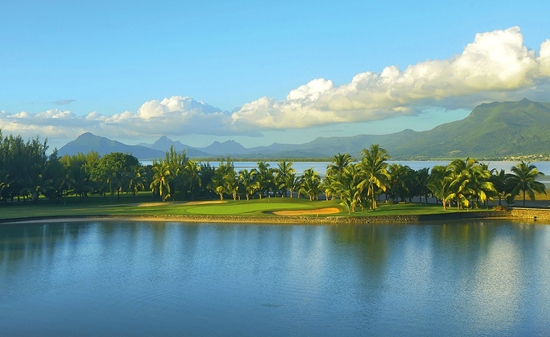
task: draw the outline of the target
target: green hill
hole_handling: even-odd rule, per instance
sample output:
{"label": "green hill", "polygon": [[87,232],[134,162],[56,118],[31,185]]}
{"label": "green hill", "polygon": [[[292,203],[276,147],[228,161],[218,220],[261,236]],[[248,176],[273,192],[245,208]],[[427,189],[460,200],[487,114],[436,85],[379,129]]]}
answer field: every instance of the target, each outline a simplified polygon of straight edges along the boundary
{"label": "green hill", "polygon": [[550,103],[539,103],[524,99],[518,102],[497,102],[480,105],[473,110],[468,117],[462,120],[440,125],[429,131],[418,132],[411,130],[406,130],[396,133],[384,135],[361,135],[350,137],[320,137],[311,142],[300,145],[289,146],[282,151],[276,152],[268,155],[273,156],[292,158],[306,155],[310,157],[328,157],[327,154],[335,154],[339,152],[345,152],[357,157],[363,149],[374,143],[379,144],[388,151],[392,159],[409,160],[422,160],[438,158],[474,157],[479,158],[499,157],[546,153],[550,153]]}
{"label": "green hill", "polygon": [[[189,146],[186,150],[190,156],[218,156],[222,155],[240,158],[268,159],[287,158],[330,158],[338,152],[345,153],[358,157],[362,149],[367,148],[372,144],[379,144],[388,151],[392,158],[398,160],[423,160],[441,158],[474,157],[479,159],[536,154],[550,154],[550,103],[539,103],[524,99],[518,102],[497,102],[479,105],[465,119],[441,125],[429,131],[418,132],[411,130],[406,130],[396,133],[384,135],[360,135],[349,137],[321,137],[304,144],[277,144],[246,149],[233,140],[222,143],[214,142],[210,147],[198,149]],[[140,159],[162,157],[169,147],[164,150],[147,148],[142,146],[130,146],[87,133],[60,149],[60,154],[81,152],[85,153],[92,149],[102,154],[116,151],[132,153]]]}
{"label": "green hill", "polygon": [[73,155],[79,153],[87,153],[90,151],[95,151],[102,155],[114,152],[119,152],[131,154],[140,159],[150,159],[163,157],[166,152],[162,151],[156,150],[141,146],[133,146],[124,144],[107,138],[94,135],[88,132],[81,135],[76,139],[68,143],[59,149],[59,155]]}
{"label": "green hill", "polygon": [[419,132],[414,132],[408,135],[406,144],[388,143],[387,148],[392,156],[403,158],[425,157],[429,158],[442,157],[459,157],[463,156],[480,157],[497,157],[537,153],[545,153],[550,151],[550,103],[538,103],[524,99],[518,102],[511,102],[483,104],[475,108],[468,117],[462,120],[441,125],[429,131]]}

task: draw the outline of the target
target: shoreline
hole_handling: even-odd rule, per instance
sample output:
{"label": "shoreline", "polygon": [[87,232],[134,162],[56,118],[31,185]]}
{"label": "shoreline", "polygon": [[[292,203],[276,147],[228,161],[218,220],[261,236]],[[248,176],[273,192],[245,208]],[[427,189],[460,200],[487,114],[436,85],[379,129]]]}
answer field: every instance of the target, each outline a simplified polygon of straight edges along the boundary
{"label": "shoreline", "polygon": [[448,220],[513,219],[538,221],[536,220],[550,220],[550,209],[532,208],[515,208],[510,210],[498,211],[457,212],[442,214],[391,215],[369,216],[339,216],[335,215],[311,216],[289,216],[285,215],[275,216],[224,216],[202,215],[163,215],[155,216],[150,214],[134,215],[80,215],[58,216],[41,216],[0,219],[0,225],[5,224],[31,223],[41,221],[61,222],[66,221],[118,220],[137,221],[163,221],[219,223],[248,223],[271,224],[385,224],[416,224],[414,223]]}

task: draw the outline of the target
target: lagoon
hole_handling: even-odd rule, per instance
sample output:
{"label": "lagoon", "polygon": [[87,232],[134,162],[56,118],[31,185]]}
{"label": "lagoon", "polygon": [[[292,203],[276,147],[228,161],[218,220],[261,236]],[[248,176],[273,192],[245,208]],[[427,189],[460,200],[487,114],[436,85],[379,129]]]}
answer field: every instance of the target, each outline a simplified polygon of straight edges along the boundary
{"label": "lagoon", "polygon": [[118,221],[40,222],[0,226],[0,331],[6,335],[132,335],[299,336],[430,335],[543,335],[550,331],[550,225],[493,220],[469,222],[442,222],[410,225],[280,225]]}

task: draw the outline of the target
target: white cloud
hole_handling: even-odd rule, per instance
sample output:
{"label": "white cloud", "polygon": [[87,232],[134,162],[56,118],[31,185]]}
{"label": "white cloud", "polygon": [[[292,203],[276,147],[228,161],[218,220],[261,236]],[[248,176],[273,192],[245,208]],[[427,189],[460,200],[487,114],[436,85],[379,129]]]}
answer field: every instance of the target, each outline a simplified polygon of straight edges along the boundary
{"label": "white cloud", "polygon": [[316,79],[311,81],[307,84],[303,85],[296,89],[291,91],[287,96],[287,100],[305,100],[314,101],[318,99],[322,94],[331,89],[335,87],[332,81],[323,79]]}
{"label": "white cloud", "polygon": [[284,101],[266,97],[247,103],[232,113],[226,112],[190,97],[174,96],[160,100],[147,101],[135,112],[125,111],[112,115],[103,115],[95,110],[84,116],[78,116],[68,110],[54,109],[38,113],[21,112],[12,114],[0,110],[0,128],[5,132],[30,136],[40,135],[73,138],[84,132],[89,131],[102,136],[126,138],[135,137],[179,136],[192,134],[217,135],[256,135],[263,130],[304,128],[339,123],[381,120],[397,116],[414,115],[431,108],[456,109],[472,108],[479,103],[492,101],[518,100],[524,97],[536,100],[546,100],[550,91],[550,39],[542,43],[538,53],[525,47],[522,34],[518,26],[509,29],[477,34],[473,42],[465,46],[462,53],[443,60],[428,60],[409,66],[402,70],[395,66],[388,66],[380,72],[367,72],[356,74],[349,83],[337,86],[331,80],[319,78],[290,91]]}
{"label": "white cloud", "polygon": [[[290,92],[285,101],[280,101],[265,97],[247,104],[232,114],[233,124],[238,127],[285,128],[300,128],[331,123],[379,120],[401,115],[414,114],[426,107],[459,108],[472,108],[478,103],[504,97],[515,99],[548,80],[550,73],[550,40],[542,43],[539,58],[535,52],[525,47],[523,43],[523,36],[518,26],[504,30],[476,34],[474,41],[466,46],[461,54],[444,60],[430,60],[409,66],[401,72],[397,66],[387,66],[381,73],[366,72],[356,75],[350,83],[335,87],[331,81],[324,79],[317,79]],[[461,106],[457,107],[457,99],[461,101]]]}
{"label": "white cloud", "polygon": [[550,77],[550,39],[549,39],[542,43],[538,60],[540,67],[540,75],[543,76]]}
{"label": "white cloud", "polygon": [[89,131],[99,135],[111,137],[157,136],[161,135],[212,134],[223,135],[234,134],[230,126],[231,122],[230,116],[221,110],[189,97],[175,96],[160,101],[156,100],[145,102],[136,113],[128,111],[112,115],[103,115],[95,111],[83,116],[78,116],[71,112],[54,109],[38,113],[21,112],[14,114],[9,114],[4,111],[0,114],[0,127],[3,131],[33,137],[38,131],[43,136],[63,136],[67,138],[72,138]]}

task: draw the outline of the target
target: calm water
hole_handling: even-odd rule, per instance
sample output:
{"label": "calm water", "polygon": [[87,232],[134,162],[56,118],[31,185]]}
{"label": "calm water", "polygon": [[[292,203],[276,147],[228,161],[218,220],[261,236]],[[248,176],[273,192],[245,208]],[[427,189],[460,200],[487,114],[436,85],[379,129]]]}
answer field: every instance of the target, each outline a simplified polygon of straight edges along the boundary
{"label": "calm water", "polygon": [[415,225],[339,225],[331,226],[277,225],[248,225],[123,222],[118,221],[6,225],[0,226],[0,329],[2,335],[120,335],[299,336],[430,335],[547,335],[550,330],[550,226],[498,221]]}

